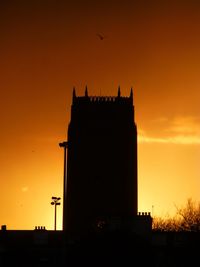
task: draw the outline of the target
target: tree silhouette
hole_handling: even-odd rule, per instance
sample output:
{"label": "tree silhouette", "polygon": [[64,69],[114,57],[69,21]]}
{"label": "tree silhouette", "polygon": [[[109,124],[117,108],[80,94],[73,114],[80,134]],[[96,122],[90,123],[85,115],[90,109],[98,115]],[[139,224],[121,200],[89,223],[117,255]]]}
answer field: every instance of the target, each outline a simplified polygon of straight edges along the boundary
{"label": "tree silhouette", "polygon": [[200,202],[196,202],[190,198],[189,198],[186,203],[185,207],[179,208],[177,206],[177,215],[181,216],[179,217],[181,218],[179,228],[180,226],[180,230],[189,231],[200,231]]}
{"label": "tree silhouette", "polygon": [[182,207],[177,207],[176,205],[176,215],[173,217],[169,217],[165,218],[157,217],[153,218],[153,230],[158,231],[200,231],[200,202],[195,202],[192,198],[188,198],[186,204]]}

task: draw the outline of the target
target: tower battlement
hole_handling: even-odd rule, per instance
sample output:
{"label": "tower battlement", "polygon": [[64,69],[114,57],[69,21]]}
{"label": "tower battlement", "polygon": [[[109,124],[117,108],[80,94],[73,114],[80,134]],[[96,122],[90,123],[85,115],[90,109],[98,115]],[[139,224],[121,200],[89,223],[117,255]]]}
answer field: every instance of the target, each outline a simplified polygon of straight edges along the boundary
{"label": "tower battlement", "polygon": [[130,96],[128,97],[121,96],[121,91],[119,86],[118,91],[118,92],[117,96],[89,96],[88,93],[87,86],[85,90],[85,95],[83,96],[76,96],[75,87],[73,90],[73,100],[72,104],[89,103],[118,103],[123,104],[121,103],[133,104],[133,92],[131,87]]}
{"label": "tower battlement", "polygon": [[74,87],[73,94],[73,99],[71,109],[71,122],[81,123],[80,122],[88,124],[90,121],[97,122],[99,117],[99,122],[104,120],[104,123],[109,122],[110,126],[113,123],[129,123],[133,122],[134,118],[133,94],[132,88],[131,87],[130,96],[127,97],[121,96],[120,88],[118,88],[118,94],[115,96],[90,96],[86,87],[84,96],[76,96],[76,92]]}

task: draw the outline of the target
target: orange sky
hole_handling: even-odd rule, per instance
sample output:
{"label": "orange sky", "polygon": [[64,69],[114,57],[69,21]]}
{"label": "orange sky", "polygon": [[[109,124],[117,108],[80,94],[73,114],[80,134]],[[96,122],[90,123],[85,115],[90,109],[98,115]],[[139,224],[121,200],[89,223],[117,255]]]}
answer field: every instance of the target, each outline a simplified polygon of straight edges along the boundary
{"label": "orange sky", "polygon": [[[87,83],[90,95],[117,95],[117,87],[121,86],[122,96],[128,96],[132,85],[134,89],[135,117],[139,133],[138,154],[139,211],[153,211],[154,215],[163,215],[174,212],[174,206],[184,204],[189,196],[200,202],[200,183],[199,170],[200,148],[200,111],[199,107],[200,89],[200,6],[199,1],[190,0],[186,1],[133,1],[120,0],[95,1],[89,0],[66,1],[40,0],[19,1],[3,0],[0,4],[0,102],[0,119],[1,123],[0,140],[0,160],[1,164],[0,175],[1,182],[0,191],[0,225],[6,224],[9,229],[32,229],[37,225],[44,226],[48,229],[54,229],[54,211],[50,203],[53,195],[62,197],[63,173],[63,152],[58,144],[67,138],[67,127],[69,123],[72,88],[76,86],[78,95],[83,95]],[[58,207],[58,229],[61,229],[62,205]],[[106,38],[101,42],[96,33],[104,34]]]}

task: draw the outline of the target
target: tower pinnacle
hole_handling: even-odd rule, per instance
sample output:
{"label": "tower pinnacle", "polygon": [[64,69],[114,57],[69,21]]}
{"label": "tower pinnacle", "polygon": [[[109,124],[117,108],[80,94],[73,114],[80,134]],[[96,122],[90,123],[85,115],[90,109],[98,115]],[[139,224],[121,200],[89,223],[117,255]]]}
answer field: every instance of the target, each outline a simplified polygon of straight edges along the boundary
{"label": "tower pinnacle", "polygon": [[120,85],[118,88],[118,97],[122,96],[121,95]]}
{"label": "tower pinnacle", "polygon": [[133,104],[133,90],[131,86],[130,97],[130,99]]}
{"label": "tower pinnacle", "polygon": [[73,87],[73,104],[76,98],[76,94],[75,87]]}
{"label": "tower pinnacle", "polygon": [[88,91],[87,86],[86,84],[85,93],[85,97],[88,97]]}

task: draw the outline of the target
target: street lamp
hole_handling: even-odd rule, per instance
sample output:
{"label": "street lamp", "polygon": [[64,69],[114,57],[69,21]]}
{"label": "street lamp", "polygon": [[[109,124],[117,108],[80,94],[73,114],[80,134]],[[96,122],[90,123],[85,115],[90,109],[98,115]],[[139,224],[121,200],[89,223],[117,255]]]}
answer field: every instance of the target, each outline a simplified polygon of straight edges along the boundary
{"label": "street lamp", "polygon": [[68,147],[68,143],[69,142],[65,141],[61,143],[59,143],[59,146],[62,148],[64,148],[64,181],[65,183],[66,175],[66,150]]}
{"label": "street lamp", "polygon": [[63,188],[63,230],[66,230],[64,229],[65,227],[65,220],[66,222],[65,214],[65,210],[66,194],[66,178],[67,180],[66,175],[66,153],[68,146],[69,145],[67,141],[63,141],[62,143],[59,143],[59,146],[64,149],[64,166],[63,181],[63,185],[64,183]]}
{"label": "street lamp", "polygon": [[53,202],[52,200],[51,205],[55,205],[55,218],[54,219],[55,221],[54,228],[56,232],[56,209],[57,205],[61,205],[60,204],[59,200],[62,198],[59,197],[52,197]]}

